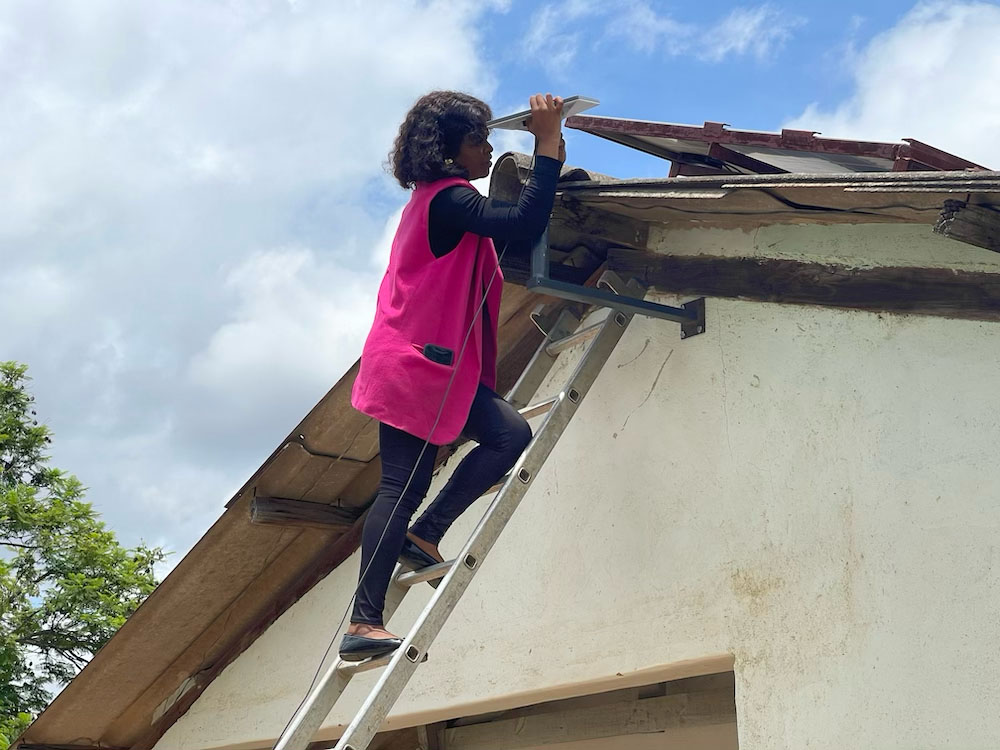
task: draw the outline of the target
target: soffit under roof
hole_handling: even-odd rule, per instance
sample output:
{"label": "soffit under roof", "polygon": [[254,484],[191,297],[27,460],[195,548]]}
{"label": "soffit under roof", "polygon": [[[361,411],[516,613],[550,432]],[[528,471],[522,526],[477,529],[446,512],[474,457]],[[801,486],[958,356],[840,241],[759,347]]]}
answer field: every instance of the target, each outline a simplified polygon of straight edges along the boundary
{"label": "soffit under roof", "polygon": [[932,225],[939,216],[945,200],[959,199],[972,204],[996,206],[1000,203],[1000,172],[984,171],[945,172],[890,172],[829,175],[815,174],[722,175],[626,180],[600,179],[568,183],[560,186],[559,201],[572,206],[581,206],[649,224],[660,224],[672,227],[750,227],[768,223],[910,223]]}

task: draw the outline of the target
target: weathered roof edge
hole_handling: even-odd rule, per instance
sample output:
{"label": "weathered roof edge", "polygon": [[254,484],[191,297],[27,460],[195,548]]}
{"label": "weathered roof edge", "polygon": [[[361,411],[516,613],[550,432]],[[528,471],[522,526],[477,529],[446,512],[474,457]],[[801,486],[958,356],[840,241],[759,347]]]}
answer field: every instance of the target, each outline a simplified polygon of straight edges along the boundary
{"label": "weathered roof edge", "polygon": [[734,188],[803,187],[872,187],[876,186],[897,187],[904,192],[906,188],[929,187],[936,189],[955,188],[968,188],[970,192],[985,191],[1000,191],[1000,171],[963,171],[902,172],[877,172],[826,174],[766,174],[716,175],[618,179],[601,177],[591,180],[561,183],[560,188],[574,192],[611,187],[660,187],[702,189],[709,187],[721,189]]}
{"label": "weathered roof edge", "polygon": [[[672,161],[671,174],[702,174],[723,168],[766,173],[786,173],[791,171],[768,161],[764,153],[752,158],[745,149],[774,153],[782,152],[833,158],[855,158],[886,161],[893,172],[966,169],[981,170],[988,168],[912,138],[905,138],[900,141],[873,141],[821,136],[815,131],[784,128],[780,132],[730,129],[726,123],[706,122],[701,126],[606,116],[578,115],[566,119],[567,127],[580,130],[616,143]],[[684,143],[692,150],[685,151]]]}

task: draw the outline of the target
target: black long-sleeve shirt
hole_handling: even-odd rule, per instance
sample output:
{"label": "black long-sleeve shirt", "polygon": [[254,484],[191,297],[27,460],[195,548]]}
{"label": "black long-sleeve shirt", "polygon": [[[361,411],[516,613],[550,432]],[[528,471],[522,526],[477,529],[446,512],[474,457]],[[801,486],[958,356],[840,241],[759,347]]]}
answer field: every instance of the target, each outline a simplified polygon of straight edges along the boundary
{"label": "black long-sleeve shirt", "polygon": [[429,237],[432,253],[439,258],[451,251],[467,231],[503,242],[533,240],[540,236],[546,225],[553,206],[555,190],[562,163],[547,156],[536,156],[534,169],[516,205],[485,197],[473,188],[459,185],[444,189],[434,197],[429,208]]}

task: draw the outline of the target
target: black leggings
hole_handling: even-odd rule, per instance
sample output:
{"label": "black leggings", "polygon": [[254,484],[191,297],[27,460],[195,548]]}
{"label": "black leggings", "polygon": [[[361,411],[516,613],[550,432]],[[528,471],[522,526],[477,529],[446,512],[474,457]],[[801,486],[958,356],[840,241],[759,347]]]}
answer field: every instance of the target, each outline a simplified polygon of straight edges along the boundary
{"label": "black leggings", "polygon": [[[405,537],[409,520],[424,498],[430,484],[438,446],[428,445],[420,457],[425,441],[381,422],[379,432],[382,473],[378,494],[369,512],[363,529],[361,565],[362,576],[350,622],[383,626],[382,614],[387,588]],[[436,545],[454,520],[514,465],[531,439],[531,428],[517,410],[492,390],[480,383],[462,435],[480,443],[460,463],[445,486],[410,530],[415,536]],[[412,471],[413,476],[405,495],[400,498]],[[419,466],[414,470],[419,455]]]}

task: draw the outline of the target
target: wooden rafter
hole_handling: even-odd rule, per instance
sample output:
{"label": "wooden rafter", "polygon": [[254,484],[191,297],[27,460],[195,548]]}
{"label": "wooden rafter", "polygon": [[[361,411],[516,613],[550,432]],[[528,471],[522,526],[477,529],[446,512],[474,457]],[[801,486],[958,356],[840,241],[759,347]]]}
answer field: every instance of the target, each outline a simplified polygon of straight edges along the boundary
{"label": "wooden rafter", "polygon": [[907,313],[979,320],[1000,320],[1000,273],[977,272],[942,269],[903,267],[850,268],[820,263],[778,259],[659,255],[628,250],[612,250],[607,265],[624,277],[633,276],[662,292],[857,309],[875,312]]}
{"label": "wooden rafter", "polygon": [[949,238],[1000,253],[1000,211],[989,206],[971,205],[963,201],[953,200],[946,200],[939,218],[934,227],[935,232]]}

